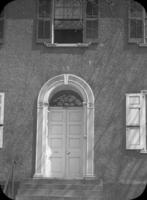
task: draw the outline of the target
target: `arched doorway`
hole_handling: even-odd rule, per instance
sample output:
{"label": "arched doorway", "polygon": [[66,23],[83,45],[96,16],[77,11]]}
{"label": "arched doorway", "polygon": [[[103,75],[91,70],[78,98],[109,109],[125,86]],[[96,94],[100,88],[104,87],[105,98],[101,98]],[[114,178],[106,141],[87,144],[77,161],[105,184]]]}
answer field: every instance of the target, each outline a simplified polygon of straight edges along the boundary
{"label": "arched doorway", "polygon": [[51,79],[43,86],[39,94],[38,101],[37,123],[36,152],[36,161],[35,172],[34,177],[55,178],[62,178],[66,179],[83,178],[89,177],[90,178],[94,177],[94,164],[93,166],[94,158],[94,97],[91,89],[89,85],[81,78],[74,75],[68,74],[62,74]]}

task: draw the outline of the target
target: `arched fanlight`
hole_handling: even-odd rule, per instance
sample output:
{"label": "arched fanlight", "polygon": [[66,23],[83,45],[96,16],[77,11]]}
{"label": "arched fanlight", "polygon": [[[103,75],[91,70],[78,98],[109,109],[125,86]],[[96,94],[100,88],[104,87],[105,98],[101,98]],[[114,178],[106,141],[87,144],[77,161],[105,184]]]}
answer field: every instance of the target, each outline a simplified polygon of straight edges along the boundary
{"label": "arched fanlight", "polygon": [[79,94],[72,90],[62,90],[58,92],[53,95],[49,101],[49,106],[54,107],[81,107],[83,104],[83,100]]}

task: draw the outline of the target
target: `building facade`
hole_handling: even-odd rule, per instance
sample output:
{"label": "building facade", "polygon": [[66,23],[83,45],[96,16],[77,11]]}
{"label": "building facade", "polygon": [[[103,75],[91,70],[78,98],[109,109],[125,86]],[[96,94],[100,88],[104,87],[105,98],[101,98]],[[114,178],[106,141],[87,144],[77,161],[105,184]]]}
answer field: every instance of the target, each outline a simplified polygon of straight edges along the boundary
{"label": "building facade", "polygon": [[14,160],[15,160],[14,179],[17,191],[24,180],[46,180],[55,179],[65,180],[96,180],[103,184],[103,199],[121,200],[134,198],[141,193],[145,186],[147,179],[146,122],[147,66],[147,44],[146,13],[143,7],[133,1],[125,0],[77,0],[73,1],[59,0],[16,0],[6,6],[0,18],[0,109],[1,113],[0,120],[0,179],[1,185],[7,181]]}

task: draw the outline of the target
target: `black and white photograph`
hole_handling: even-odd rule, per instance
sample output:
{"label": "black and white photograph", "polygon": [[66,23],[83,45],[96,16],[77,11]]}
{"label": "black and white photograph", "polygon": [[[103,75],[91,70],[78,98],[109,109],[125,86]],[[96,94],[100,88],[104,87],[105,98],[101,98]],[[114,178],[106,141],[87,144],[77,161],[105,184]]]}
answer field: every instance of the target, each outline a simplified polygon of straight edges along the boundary
{"label": "black and white photograph", "polygon": [[147,8],[144,1],[130,0],[0,0],[0,200],[134,200],[147,199]]}

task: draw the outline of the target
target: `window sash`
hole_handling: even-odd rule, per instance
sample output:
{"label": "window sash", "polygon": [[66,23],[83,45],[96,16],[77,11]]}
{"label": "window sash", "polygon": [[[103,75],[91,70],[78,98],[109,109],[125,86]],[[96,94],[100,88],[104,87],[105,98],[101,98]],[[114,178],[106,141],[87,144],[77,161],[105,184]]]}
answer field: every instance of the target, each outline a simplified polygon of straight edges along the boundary
{"label": "window sash", "polygon": [[[99,10],[95,11],[96,15],[86,15],[86,8],[87,0],[82,0],[82,8],[81,6],[82,12],[81,17],[77,18],[73,18],[74,22],[73,27],[69,28],[69,24],[70,19],[66,18],[66,19],[55,18],[55,1],[53,0],[51,0],[51,16],[40,16],[39,13],[39,0],[38,0],[38,4],[37,25],[37,41],[40,42],[48,42],[52,44],[54,44],[55,43],[54,38],[54,31],[58,29],[64,29],[65,25],[68,25],[68,28],[69,30],[73,28],[79,30],[83,30],[83,40],[81,43],[97,42],[98,36],[98,26]],[[50,36],[45,38],[46,37],[39,38],[39,23],[41,23],[41,21],[46,21],[46,23],[50,24]],[[58,27],[59,22],[62,22],[62,27],[61,25]],[[76,42],[73,43],[76,44]],[[98,5],[97,8],[98,10]]]}

